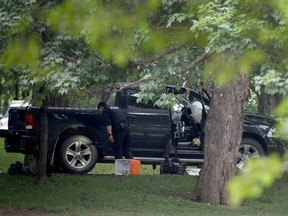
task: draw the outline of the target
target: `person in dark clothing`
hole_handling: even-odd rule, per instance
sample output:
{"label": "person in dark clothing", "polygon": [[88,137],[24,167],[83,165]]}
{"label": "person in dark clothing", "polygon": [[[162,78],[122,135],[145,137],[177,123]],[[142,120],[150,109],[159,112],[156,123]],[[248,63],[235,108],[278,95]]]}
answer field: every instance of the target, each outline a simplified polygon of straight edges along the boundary
{"label": "person in dark clothing", "polygon": [[115,159],[122,159],[124,155],[125,159],[133,159],[133,155],[130,149],[131,140],[130,142],[130,130],[129,125],[123,112],[120,108],[116,107],[109,107],[105,102],[101,102],[97,104],[97,109],[100,111],[103,125],[105,126],[108,133],[108,139],[112,144]]}

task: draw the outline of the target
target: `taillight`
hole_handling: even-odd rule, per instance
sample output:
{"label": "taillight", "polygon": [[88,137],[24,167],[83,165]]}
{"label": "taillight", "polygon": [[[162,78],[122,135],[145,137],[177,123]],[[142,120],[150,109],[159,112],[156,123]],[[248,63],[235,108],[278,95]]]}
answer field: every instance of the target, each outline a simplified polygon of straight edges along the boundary
{"label": "taillight", "polygon": [[25,119],[26,129],[35,129],[35,123],[33,115],[28,113],[27,115],[26,113]]}

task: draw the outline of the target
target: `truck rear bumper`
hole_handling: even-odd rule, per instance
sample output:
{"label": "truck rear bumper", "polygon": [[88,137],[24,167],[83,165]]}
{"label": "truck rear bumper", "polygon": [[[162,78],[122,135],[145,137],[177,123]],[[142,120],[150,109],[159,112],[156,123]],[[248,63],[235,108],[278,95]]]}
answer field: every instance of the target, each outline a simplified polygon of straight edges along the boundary
{"label": "truck rear bumper", "polygon": [[8,134],[8,130],[6,130],[0,129],[0,137],[5,138],[6,138]]}
{"label": "truck rear bumper", "polygon": [[6,151],[6,152],[23,153],[34,153],[38,152],[39,148],[39,144],[38,146],[39,141],[37,136],[25,135],[18,135],[14,134],[14,135],[9,134],[6,138],[4,142],[4,147]]}

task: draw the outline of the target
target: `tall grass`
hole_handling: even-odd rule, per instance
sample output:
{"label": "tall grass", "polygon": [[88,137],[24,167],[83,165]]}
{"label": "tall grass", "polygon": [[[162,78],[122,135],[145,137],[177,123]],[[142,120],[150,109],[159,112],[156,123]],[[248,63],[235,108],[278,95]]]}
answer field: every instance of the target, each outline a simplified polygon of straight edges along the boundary
{"label": "tall grass", "polygon": [[[212,206],[207,204],[194,202],[192,199],[197,177],[186,175],[159,175],[158,170],[153,170],[151,166],[141,166],[141,176],[116,176],[112,174],[114,170],[113,164],[97,164],[90,175],[85,175],[52,174],[49,178],[49,184],[36,184],[35,177],[16,175],[10,175],[5,172],[0,176],[0,213],[4,213],[12,208],[15,211],[19,211],[28,210],[35,214],[43,215],[45,213],[52,215],[104,215],[125,215],[129,216],[140,215],[172,215],[191,215],[195,216],[200,215],[219,215],[223,216],[238,215],[287,215],[288,197],[288,177],[286,176],[275,184],[269,189],[258,199],[245,202],[243,206],[234,209],[226,206]],[[1,169],[10,163],[23,156],[15,154],[8,154],[0,150],[0,165]],[[3,154],[10,162],[3,166],[2,162]]]}

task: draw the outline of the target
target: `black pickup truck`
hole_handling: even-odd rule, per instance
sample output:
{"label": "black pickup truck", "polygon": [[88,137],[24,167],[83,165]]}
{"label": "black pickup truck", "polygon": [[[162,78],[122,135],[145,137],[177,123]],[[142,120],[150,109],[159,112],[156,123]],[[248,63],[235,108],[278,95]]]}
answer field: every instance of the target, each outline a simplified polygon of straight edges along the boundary
{"label": "black pickup truck", "polygon": [[[168,158],[176,158],[181,164],[201,166],[203,162],[203,148],[204,142],[201,138],[203,118],[197,114],[197,109],[193,109],[192,102],[200,103],[207,112],[209,108],[209,96],[204,96],[200,92],[185,88],[178,89],[168,86],[165,93],[174,92],[175,96],[173,108],[163,110],[152,103],[145,103],[137,102],[138,88],[123,89],[112,94],[108,102],[112,106],[117,106],[124,110],[131,125],[131,133],[132,151],[135,159],[140,160],[142,164],[162,165],[162,169]],[[107,140],[106,130],[101,126],[99,112],[95,109],[61,108],[49,107],[48,112],[48,166],[64,172],[79,174],[88,172],[98,163],[114,163],[111,145]],[[6,152],[12,152],[37,155],[39,150],[40,126],[40,108],[32,106],[24,108],[17,108],[9,110],[9,117],[8,130],[0,130],[0,137],[5,138],[5,146]],[[284,154],[284,146],[271,135],[276,121],[268,117],[256,114],[246,113],[244,119],[244,129],[242,142],[238,154],[238,167],[242,168],[249,158],[263,156],[273,152]],[[187,115],[187,109],[189,122],[185,121],[184,115]],[[189,90],[189,98],[184,95]]]}

